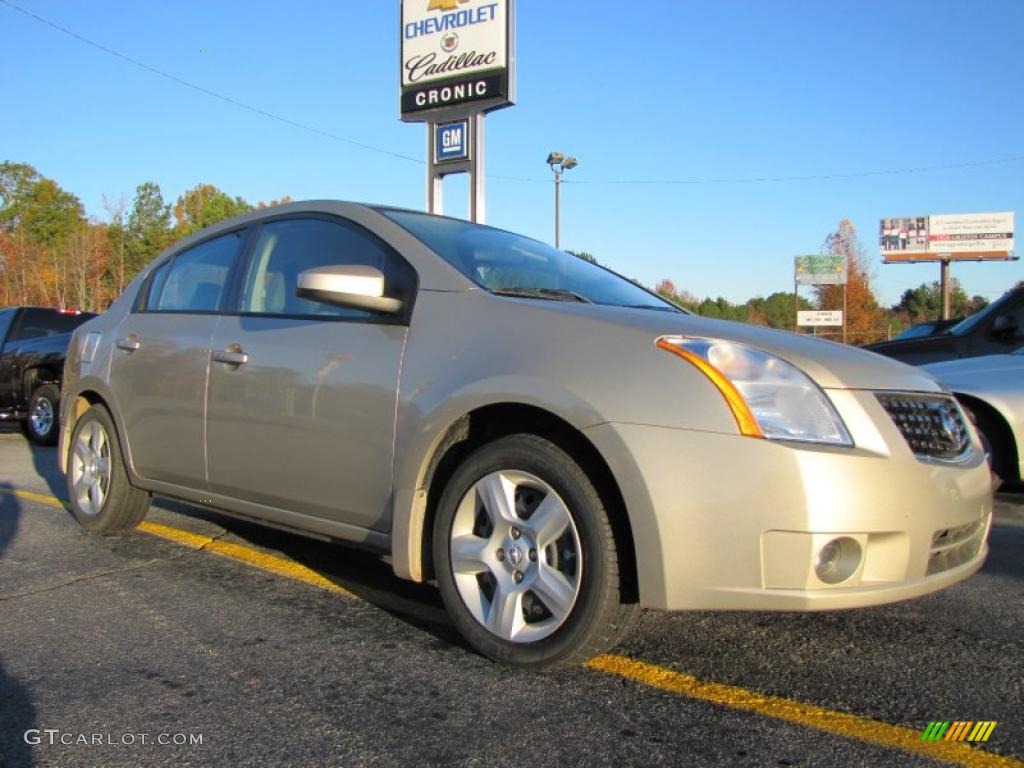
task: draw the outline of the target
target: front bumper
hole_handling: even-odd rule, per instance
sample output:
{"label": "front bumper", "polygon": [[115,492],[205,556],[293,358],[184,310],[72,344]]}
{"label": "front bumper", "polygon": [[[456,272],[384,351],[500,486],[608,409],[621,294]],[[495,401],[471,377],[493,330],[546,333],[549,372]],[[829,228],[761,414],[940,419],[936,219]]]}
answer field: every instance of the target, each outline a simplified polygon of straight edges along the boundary
{"label": "front bumper", "polygon": [[[585,430],[616,476],[627,507],[635,545],[641,604],[666,609],[828,610],[881,604],[924,595],[967,578],[984,564],[992,509],[992,476],[979,450],[953,464],[916,459],[871,392],[841,390],[829,392],[853,437],[855,449],[793,444],[730,435],[638,425],[605,423]],[[832,586],[815,575],[815,561],[821,546],[840,535],[857,541],[862,555],[848,579]]]}

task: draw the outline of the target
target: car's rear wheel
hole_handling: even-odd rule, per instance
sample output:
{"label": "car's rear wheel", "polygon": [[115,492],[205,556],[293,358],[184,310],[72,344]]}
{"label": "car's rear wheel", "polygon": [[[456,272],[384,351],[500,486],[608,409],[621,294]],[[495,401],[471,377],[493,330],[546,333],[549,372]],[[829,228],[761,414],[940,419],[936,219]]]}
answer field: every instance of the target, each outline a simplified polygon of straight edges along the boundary
{"label": "car's rear wheel", "polygon": [[72,514],[90,532],[98,534],[113,534],[136,526],[144,518],[150,503],[149,494],[131,485],[123,459],[116,430],[109,412],[102,405],[93,405],[84,413],[75,426],[70,444],[67,479]]}
{"label": "car's rear wheel", "polygon": [[39,445],[54,445],[57,441],[58,436],[60,391],[59,387],[53,384],[44,384],[34,390],[29,401],[28,414],[25,424],[25,433],[32,442]]}
{"label": "car's rear wheel", "polygon": [[618,553],[608,513],[590,478],[563,450],[541,437],[521,434],[503,438],[476,449],[455,471],[442,496],[435,521],[433,550],[439,589],[455,625],[474,648],[490,658],[516,666],[542,668],[580,662],[613,646],[632,624],[639,608],[622,602]]}

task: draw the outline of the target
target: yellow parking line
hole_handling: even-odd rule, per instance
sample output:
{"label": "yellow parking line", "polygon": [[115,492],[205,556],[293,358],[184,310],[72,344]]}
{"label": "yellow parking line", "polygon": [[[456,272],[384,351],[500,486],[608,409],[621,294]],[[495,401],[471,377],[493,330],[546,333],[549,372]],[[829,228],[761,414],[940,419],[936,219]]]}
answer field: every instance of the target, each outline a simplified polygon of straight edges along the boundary
{"label": "yellow parking line", "polygon": [[66,508],[66,503],[52,496],[16,489],[0,488],[0,493],[11,495],[20,498],[49,506],[59,508]]}
{"label": "yellow parking line", "polygon": [[[335,584],[315,571],[291,560],[261,552],[247,547],[151,522],[142,522],[137,528],[142,532],[198,550],[205,550],[256,568],[319,587],[340,594],[352,596],[350,592]],[[0,492],[30,501],[58,508],[67,508],[67,503],[55,497],[17,489],[0,489]]]}
{"label": "yellow parking line", "polygon": [[[922,742],[920,731],[780,697],[762,694],[735,686],[702,681],[697,678],[644,662],[616,655],[604,655],[591,660],[586,665],[591,669],[638,682],[657,689],[737,710],[745,711],[881,746],[898,749],[969,768],[1024,768],[1024,762],[987,752],[959,742]],[[151,522],[143,522],[138,526],[141,531],[193,549],[207,551],[279,575],[348,596],[353,595],[316,572],[293,561],[233,543]],[[0,488],[0,492],[53,507],[64,508],[67,504],[54,497],[25,491]]]}
{"label": "yellow parking line", "polygon": [[615,655],[604,655],[586,662],[590,668],[636,681],[655,688],[735,709],[742,710],[878,745],[915,753],[970,768],[1024,768],[1024,762],[982,751],[963,743],[949,742],[922,742],[920,730],[898,726],[779,697],[761,694],[734,686],[702,681],[694,677],[640,661]]}
{"label": "yellow parking line", "polygon": [[150,522],[143,522],[137,527],[140,531],[196,549],[201,549],[245,564],[256,568],[319,587],[343,595],[352,596],[351,593],[327,579],[315,571],[291,560],[261,552],[241,545]]}

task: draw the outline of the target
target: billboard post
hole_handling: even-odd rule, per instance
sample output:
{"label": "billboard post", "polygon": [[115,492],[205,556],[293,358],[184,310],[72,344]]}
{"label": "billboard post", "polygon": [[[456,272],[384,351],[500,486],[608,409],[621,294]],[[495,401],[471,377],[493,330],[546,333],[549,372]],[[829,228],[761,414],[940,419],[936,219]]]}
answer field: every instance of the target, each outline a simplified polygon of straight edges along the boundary
{"label": "billboard post", "polygon": [[448,175],[469,173],[470,220],[480,222],[485,220],[484,152],[484,118],[486,113],[515,104],[515,0],[399,0],[400,72],[399,104],[401,121],[427,123],[427,210],[432,213],[443,213],[443,178]]}

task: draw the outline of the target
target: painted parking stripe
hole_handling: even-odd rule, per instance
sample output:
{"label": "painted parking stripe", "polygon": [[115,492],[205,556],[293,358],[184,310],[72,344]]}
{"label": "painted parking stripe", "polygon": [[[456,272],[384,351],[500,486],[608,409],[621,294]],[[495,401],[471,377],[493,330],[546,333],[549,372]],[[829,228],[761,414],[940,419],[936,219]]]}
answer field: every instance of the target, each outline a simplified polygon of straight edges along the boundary
{"label": "painted parking stripe", "polygon": [[[980,750],[965,743],[951,741],[923,742],[920,731],[776,696],[766,695],[735,686],[705,681],[673,670],[609,653],[586,662],[587,668],[627,679],[666,692],[819,730],[872,744],[917,754],[968,768],[1024,768],[1024,762]],[[285,558],[267,554],[251,548],[155,523],[142,522],[139,531],[197,550],[207,551],[259,569],[347,596],[353,595],[312,570]],[[0,492],[56,508],[66,508],[66,503],[54,497],[27,491],[0,488]]]}
{"label": "painted parking stripe", "polygon": [[946,741],[929,743],[921,741],[921,729],[911,729],[780,697],[762,694],[735,686],[703,681],[688,675],[633,659],[615,655],[604,655],[586,662],[588,667],[636,681],[655,688],[735,709],[742,710],[878,745],[897,749],[972,768],[1022,768],[1023,762],[975,749],[964,743]]}

